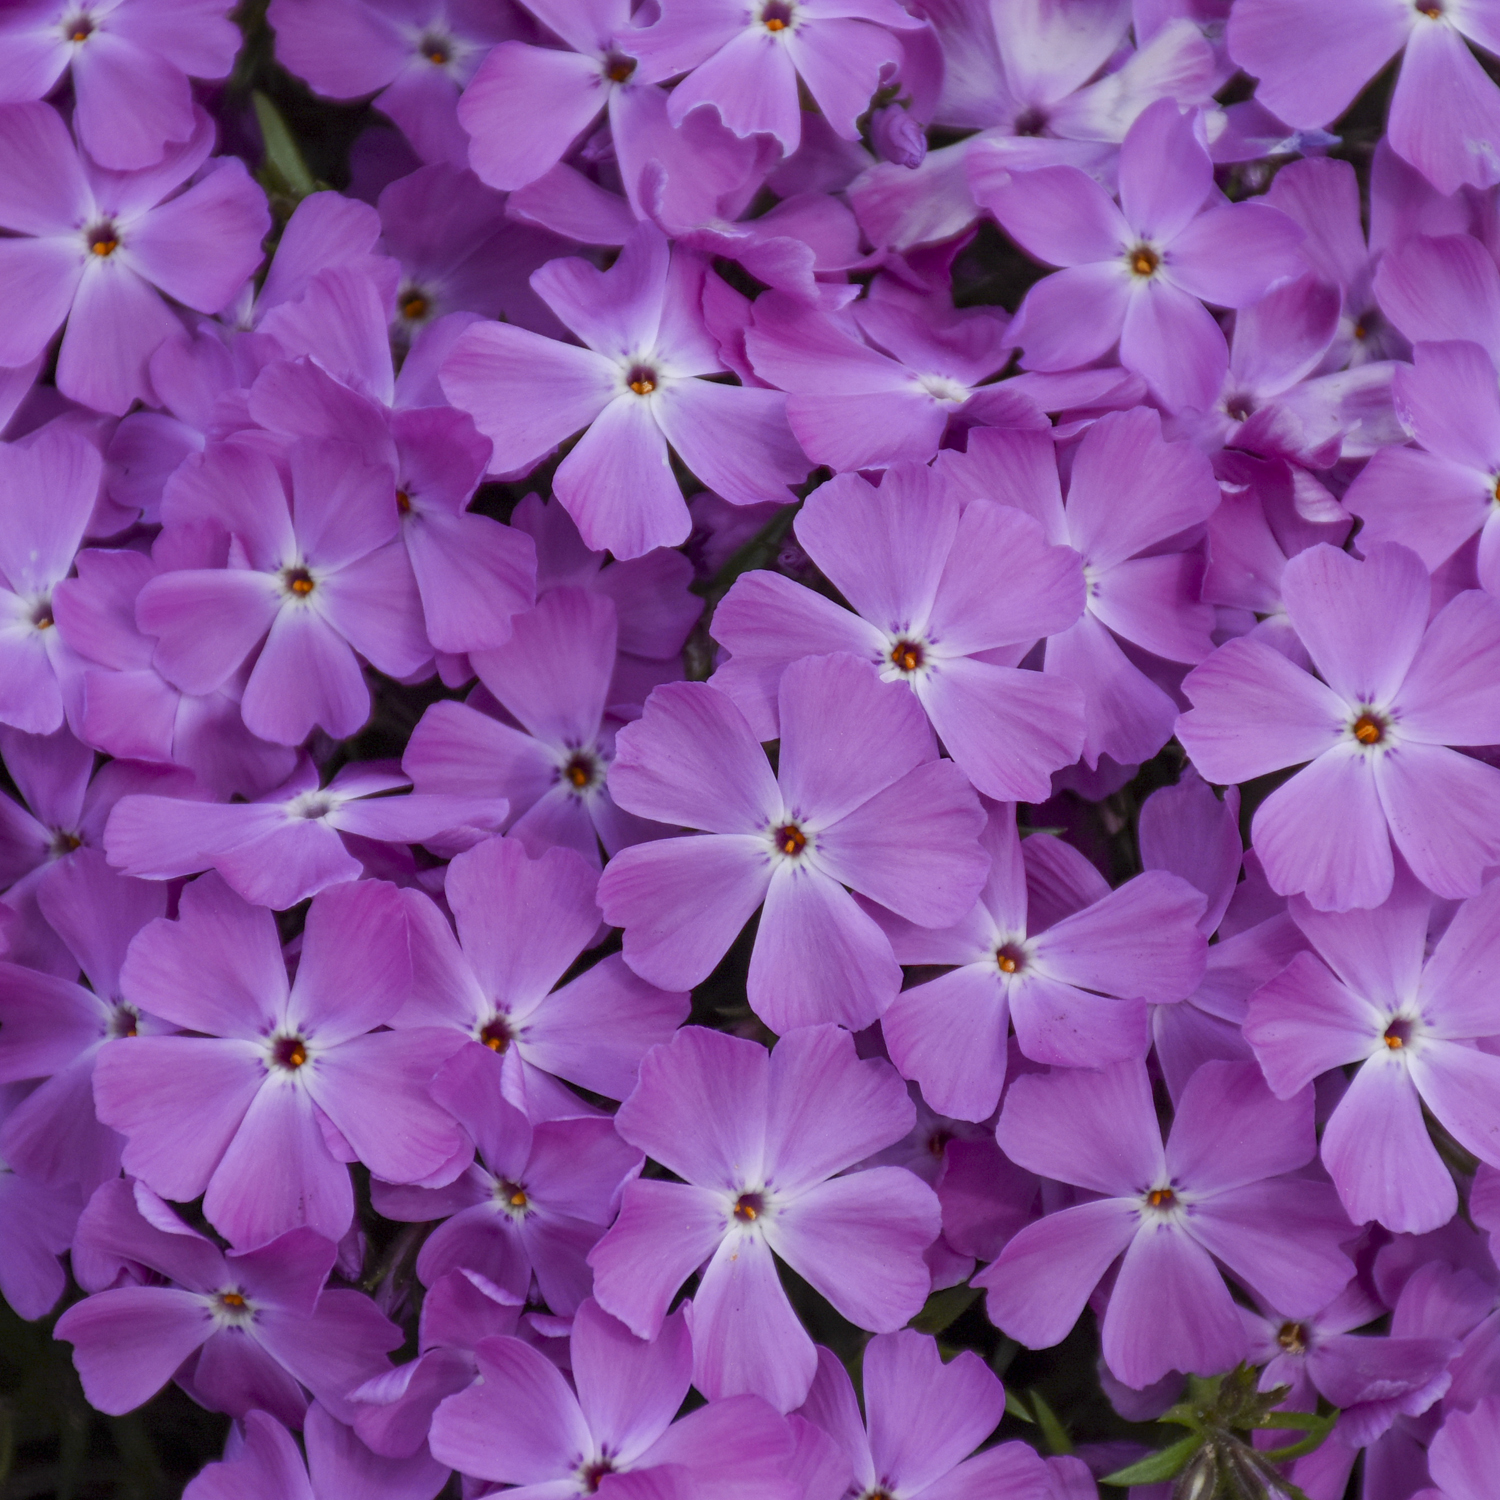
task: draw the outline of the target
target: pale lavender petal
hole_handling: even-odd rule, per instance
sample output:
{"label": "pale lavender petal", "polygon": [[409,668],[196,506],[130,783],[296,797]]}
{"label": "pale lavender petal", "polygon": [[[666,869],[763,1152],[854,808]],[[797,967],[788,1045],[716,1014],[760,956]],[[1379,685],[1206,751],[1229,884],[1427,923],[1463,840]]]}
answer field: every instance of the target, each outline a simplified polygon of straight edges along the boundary
{"label": "pale lavender petal", "polygon": [[370,694],[352,647],[318,612],[296,601],[281,607],[249,678],[241,703],[245,724],[257,737],[281,744],[295,745],[304,742],[316,726],[337,738],[350,736],[362,726],[370,714]]}
{"label": "pale lavender petal", "polygon": [[1472,589],[1449,601],[1431,622],[1400,688],[1401,733],[1430,744],[1481,745],[1500,743],[1500,684],[1496,681],[1495,663],[1500,660],[1500,601]]}
{"label": "pale lavender petal", "polygon": [[1217,1193],[1304,1167],[1317,1153],[1312,1091],[1304,1090],[1287,1100],[1274,1099],[1259,1071],[1253,1064],[1214,1061],[1204,1064],[1181,1095],[1165,1153],[1170,1179],[1195,1191]]}
{"label": "pale lavender petal", "polygon": [[1485,870],[1500,861],[1500,770],[1445,747],[1407,742],[1375,760],[1373,779],[1391,836],[1418,878],[1441,897],[1461,898],[1477,894]]}
{"label": "pale lavender petal", "polygon": [[1500,1071],[1500,1059],[1480,1050],[1433,1038],[1408,1058],[1412,1079],[1425,1102],[1439,1121],[1464,1147],[1491,1165],[1500,1165]]}
{"label": "pale lavender petal", "polygon": [[990,963],[962,966],[938,978],[902,991],[881,1017],[881,1033],[893,1062],[904,1076],[918,1083],[929,1106],[946,1116],[975,1121],[987,1119],[996,1109],[1006,1074],[1009,1010],[997,967]]}
{"label": "pale lavender petal", "polygon": [[126,1413],[150,1399],[214,1329],[207,1301],[198,1295],[168,1287],[128,1286],[99,1293],[71,1307],[57,1323],[56,1337],[74,1343],[73,1357],[89,1402],[100,1410],[113,1415]]}
{"label": "pale lavender petal", "polygon": [[1254,1048],[1268,1083],[1279,1097],[1290,1098],[1321,1074],[1371,1055],[1384,1028],[1378,1008],[1341,985],[1322,961],[1310,953],[1301,953],[1279,974],[1252,994],[1243,1033]]}
{"label": "pale lavender petal", "polygon": [[1171,411],[1208,410],[1222,388],[1228,369],[1228,349],[1220,326],[1197,298],[1158,276],[1131,289],[1120,335],[1120,363],[1141,376]]}

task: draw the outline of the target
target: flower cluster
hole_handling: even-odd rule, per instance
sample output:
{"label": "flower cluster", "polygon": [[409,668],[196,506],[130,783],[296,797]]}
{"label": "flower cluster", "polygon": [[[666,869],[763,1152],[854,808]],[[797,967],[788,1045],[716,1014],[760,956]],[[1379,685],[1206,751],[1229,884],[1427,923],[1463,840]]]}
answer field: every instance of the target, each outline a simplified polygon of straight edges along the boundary
{"label": "flower cluster", "polygon": [[[119,1417],[174,1385],[232,1426],[187,1500],[416,1500],[513,1492],[523,1500],[1080,1500],[1143,1453],[1134,1424],[1241,1365],[1320,1446],[1263,1443],[1259,1482],[1316,1500],[1399,1500],[1491,1497],[1500,1447],[1500,701],[1500,0],[269,0],[15,0],[0,25],[0,1293],[20,1320],[54,1319],[91,1407]],[[1071,1359],[1072,1414],[1000,1385],[1013,1360],[1024,1384]],[[1192,1494],[1230,1493],[1206,1447]]]}

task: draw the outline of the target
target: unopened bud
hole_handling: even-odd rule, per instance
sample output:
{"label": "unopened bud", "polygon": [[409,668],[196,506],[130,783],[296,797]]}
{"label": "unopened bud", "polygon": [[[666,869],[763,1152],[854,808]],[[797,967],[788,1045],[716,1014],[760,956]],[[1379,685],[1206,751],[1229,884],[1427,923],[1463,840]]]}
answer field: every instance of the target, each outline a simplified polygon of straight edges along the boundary
{"label": "unopened bud", "polygon": [[875,111],[871,118],[870,130],[871,142],[876,153],[882,160],[911,169],[921,166],[927,151],[926,135],[920,123],[904,108],[898,104],[891,104]]}

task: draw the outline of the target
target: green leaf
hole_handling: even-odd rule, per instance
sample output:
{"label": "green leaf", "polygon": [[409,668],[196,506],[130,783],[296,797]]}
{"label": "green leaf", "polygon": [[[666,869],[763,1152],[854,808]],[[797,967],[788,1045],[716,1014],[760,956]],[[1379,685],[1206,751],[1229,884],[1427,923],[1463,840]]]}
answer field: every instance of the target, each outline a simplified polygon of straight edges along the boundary
{"label": "green leaf", "polygon": [[1028,1394],[1035,1412],[1037,1423],[1051,1453],[1058,1456],[1073,1454],[1074,1446],[1064,1426],[1040,1392],[1033,1389]]}
{"label": "green leaf", "polygon": [[1195,1433],[1128,1466],[1103,1477],[1101,1483],[1119,1487],[1165,1482],[1174,1478],[1184,1469],[1202,1445],[1202,1438]]}
{"label": "green leaf", "polygon": [[[1325,1415],[1290,1413],[1273,1413],[1260,1425],[1273,1430],[1282,1429],[1303,1430],[1308,1434],[1298,1442],[1275,1449],[1262,1450],[1261,1457],[1269,1463],[1278,1464],[1303,1456],[1316,1450],[1331,1432],[1340,1414],[1337,1409]],[[1304,1419],[1294,1422],[1286,1420],[1293,1415]]]}
{"label": "green leaf", "polygon": [[1005,1389],[1005,1409],[1006,1413],[1019,1419],[1030,1425],[1035,1425],[1035,1418],[1022,1400],[1009,1388]]}
{"label": "green leaf", "polygon": [[267,95],[258,90],[252,92],[251,98],[264,143],[265,154],[262,172],[274,175],[275,181],[265,185],[298,201],[317,191],[317,185],[290,130],[280,112]]}
{"label": "green leaf", "polygon": [[921,1333],[936,1335],[947,1329],[979,1298],[980,1289],[964,1284],[934,1292],[927,1300],[920,1312],[911,1320],[908,1326]]}

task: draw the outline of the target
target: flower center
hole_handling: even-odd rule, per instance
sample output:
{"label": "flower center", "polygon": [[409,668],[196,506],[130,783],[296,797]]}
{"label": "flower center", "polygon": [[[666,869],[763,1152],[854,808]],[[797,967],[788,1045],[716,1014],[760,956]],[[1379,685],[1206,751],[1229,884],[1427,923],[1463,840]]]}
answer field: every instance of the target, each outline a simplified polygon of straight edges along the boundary
{"label": "flower center", "polygon": [[1279,1346],[1288,1353],[1301,1354],[1306,1350],[1305,1328],[1300,1322],[1287,1321],[1281,1326],[1275,1338]]}
{"label": "flower center", "polygon": [[1009,975],[1020,972],[1025,966],[1025,952],[1019,945],[1012,943],[1003,944],[997,951],[996,956],[997,966],[1002,973]]}
{"label": "flower center", "polygon": [[622,84],[628,81],[633,75],[637,67],[637,60],[622,53],[612,51],[606,55],[604,67],[605,77],[612,82]]}
{"label": "flower center", "polygon": [[308,1055],[305,1040],[299,1036],[281,1036],[274,1039],[271,1051],[272,1063],[283,1071],[294,1072],[307,1063]]}
{"label": "flower center", "polygon": [[1416,0],[1415,9],[1421,14],[1431,19],[1440,19],[1443,14],[1443,6],[1433,0]]}
{"label": "flower center", "polygon": [[421,291],[412,290],[407,292],[400,302],[400,308],[403,317],[413,322],[421,319],[427,314],[430,304],[428,299]]}
{"label": "flower center", "polygon": [[628,372],[627,381],[629,389],[639,396],[649,395],[656,390],[658,382],[658,373],[651,367],[644,365],[636,365]]}
{"label": "flower center", "polygon": [[806,833],[797,825],[789,822],[777,828],[773,834],[773,841],[777,850],[784,855],[791,857],[799,856],[805,850],[808,841]]}
{"label": "flower center", "polygon": [[105,221],[86,232],[86,239],[90,250],[93,255],[100,258],[106,258],[113,254],[119,247],[118,231],[112,221]]}
{"label": "flower center", "polygon": [[770,0],[762,8],[760,20],[765,29],[773,33],[784,31],[790,26],[793,18],[793,5],[786,0]]}
{"label": "flower center", "polygon": [[765,1211],[765,1200],[761,1193],[747,1192],[738,1197],[732,1210],[734,1219],[747,1225],[756,1222]]}
{"label": "flower center", "polygon": [[1387,733],[1388,724],[1383,718],[1372,711],[1366,711],[1359,716],[1351,726],[1351,734],[1361,745],[1370,746],[1382,743]]}
{"label": "flower center", "polygon": [[309,571],[302,567],[284,569],[281,576],[284,588],[292,594],[304,598],[312,593],[316,586],[315,581]]}
{"label": "flower center", "polygon": [[409,514],[412,508],[409,494],[404,490],[398,490],[396,494],[396,500],[399,514]]}
{"label": "flower center", "polygon": [[922,667],[925,660],[925,651],[921,643],[902,638],[895,643],[889,654],[889,660],[903,673],[912,673]]}
{"label": "flower center", "polygon": [[114,1008],[108,1027],[108,1035],[113,1039],[135,1037],[138,1033],[139,1014],[133,1007],[119,1002]]}
{"label": "flower center", "polygon": [[517,1215],[524,1215],[529,1209],[529,1196],[521,1184],[502,1178],[497,1183],[495,1191],[497,1199],[508,1209]]}
{"label": "flower center", "polygon": [[33,606],[30,619],[33,627],[39,631],[45,631],[51,629],[55,622],[52,610],[50,597],[46,597],[37,601]]}
{"label": "flower center", "polygon": [[1026,109],[1016,118],[1013,128],[1016,136],[1037,137],[1044,133],[1047,123],[1047,117],[1044,111],[1034,106]]}
{"label": "flower center", "polygon": [[597,1492],[604,1477],[616,1471],[608,1458],[601,1458],[584,1465],[579,1471],[579,1478],[586,1494],[593,1494]]}
{"label": "flower center", "polygon": [[1174,1190],[1169,1187],[1154,1189],[1147,1196],[1147,1203],[1152,1209],[1163,1210],[1172,1208],[1177,1202]]}
{"label": "flower center", "polygon": [[77,832],[66,830],[57,830],[54,834],[51,846],[51,852],[54,857],[61,857],[73,852],[82,846],[83,840]]}
{"label": "flower center", "polygon": [[446,66],[451,58],[451,48],[447,38],[435,35],[423,36],[419,46],[420,53],[436,67]]}
{"label": "flower center", "polygon": [[74,43],[81,43],[87,40],[94,32],[95,26],[91,18],[86,15],[81,14],[64,23],[63,30],[64,34],[68,40]]}
{"label": "flower center", "polygon": [[1244,422],[1254,413],[1253,397],[1244,394],[1232,396],[1226,401],[1225,408],[1227,414],[1233,421]]}
{"label": "flower center", "polygon": [[588,750],[579,750],[572,754],[562,768],[562,778],[578,792],[583,792],[596,785],[602,780],[602,769],[598,757]]}
{"label": "flower center", "polygon": [[1383,1034],[1383,1040],[1386,1047],[1393,1052],[1405,1049],[1411,1042],[1414,1028],[1410,1018],[1397,1017],[1391,1021]]}
{"label": "flower center", "polygon": [[497,1054],[503,1054],[507,1050],[515,1035],[507,1019],[498,1013],[478,1033],[477,1039]]}
{"label": "flower center", "polygon": [[239,1289],[226,1289],[215,1293],[212,1300],[214,1311],[221,1323],[233,1325],[242,1325],[252,1320],[253,1312],[244,1294]]}
{"label": "flower center", "polygon": [[1160,264],[1160,256],[1151,248],[1143,244],[1135,247],[1129,254],[1127,258],[1129,266],[1133,274],[1142,278],[1147,278],[1154,274]]}

